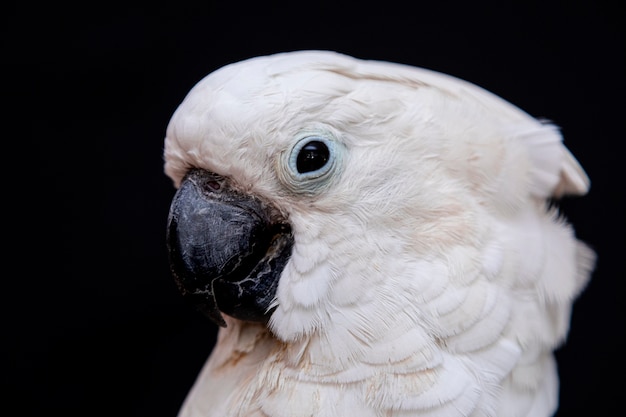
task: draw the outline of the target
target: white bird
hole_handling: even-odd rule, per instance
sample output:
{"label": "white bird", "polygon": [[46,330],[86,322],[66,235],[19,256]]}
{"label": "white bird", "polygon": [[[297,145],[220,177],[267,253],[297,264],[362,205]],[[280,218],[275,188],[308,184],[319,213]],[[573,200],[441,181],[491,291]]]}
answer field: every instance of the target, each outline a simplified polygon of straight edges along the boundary
{"label": "white bird", "polygon": [[196,84],[172,116],[165,137],[165,171],[178,189],[170,207],[167,237],[172,273],[184,295],[221,327],[215,347],[180,410],[180,417],[426,416],[430,417],[493,416],[551,416],[558,407],[558,374],[553,353],[567,338],[572,304],[588,282],[595,260],[595,253],[578,238],[553,201],[564,195],[583,195],[588,191],[589,178],[562,142],[560,130],[471,83],[433,71],[389,62],[361,60],[331,51],[295,51],[248,59],[216,70]]}

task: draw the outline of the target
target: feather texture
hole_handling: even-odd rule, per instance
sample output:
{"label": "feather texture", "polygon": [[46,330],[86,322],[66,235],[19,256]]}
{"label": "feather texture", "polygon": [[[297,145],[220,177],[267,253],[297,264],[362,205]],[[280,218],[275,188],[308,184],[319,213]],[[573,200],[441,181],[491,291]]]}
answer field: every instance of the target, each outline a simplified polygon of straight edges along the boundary
{"label": "feather texture", "polygon": [[[196,84],[172,117],[165,142],[165,170],[177,187],[189,168],[202,168],[227,177],[235,189],[272,204],[290,222],[295,242],[291,256],[281,276],[269,325],[244,322],[226,316],[228,327],[220,329],[218,341],[181,410],[180,417],[237,416],[292,417],[305,416],[550,416],[558,405],[558,377],[552,353],[567,337],[572,303],[585,286],[594,263],[594,253],[576,238],[572,227],[546,201],[552,197],[586,193],[590,180],[562,142],[560,131],[475,85],[446,75],[394,63],[359,60],[329,51],[301,51],[255,58],[221,68]],[[324,178],[302,181],[286,161],[297,139],[315,134],[335,144],[333,170]]]}

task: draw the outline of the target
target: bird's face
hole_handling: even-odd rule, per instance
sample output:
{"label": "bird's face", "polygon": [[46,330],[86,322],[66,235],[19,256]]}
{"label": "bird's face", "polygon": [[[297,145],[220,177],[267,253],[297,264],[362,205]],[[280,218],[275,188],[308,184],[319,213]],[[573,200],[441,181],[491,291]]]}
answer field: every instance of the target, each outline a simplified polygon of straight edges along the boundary
{"label": "bird's face", "polygon": [[[190,93],[171,119],[166,138],[166,171],[178,188],[171,207],[167,235],[172,271],[183,293],[220,326],[226,325],[221,313],[243,320],[266,322],[282,339],[295,339],[331,325],[366,333],[380,320],[387,323],[380,328],[391,327],[394,312],[422,315],[396,300],[423,296],[426,285],[443,285],[450,275],[443,270],[475,267],[449,262],[458,247],[480,240],[488,227],[477,219],[490,198],[483,171],[498,170],[497,145],[490,150],[496,157],[486,161],[479,149],[468,150],[474,124],[487,112],[468,115],[443,99],[441,90],[419,82],[403,83],[365,73],[359,78],[338,70],[276,67],[269,74],[263,58],[241,65],[228,66],[205,78]],[[358,317],[351,307],[356,304],[371,304],[368,317]],[[488,127],[480,132],[485,148],[493,138]]]}

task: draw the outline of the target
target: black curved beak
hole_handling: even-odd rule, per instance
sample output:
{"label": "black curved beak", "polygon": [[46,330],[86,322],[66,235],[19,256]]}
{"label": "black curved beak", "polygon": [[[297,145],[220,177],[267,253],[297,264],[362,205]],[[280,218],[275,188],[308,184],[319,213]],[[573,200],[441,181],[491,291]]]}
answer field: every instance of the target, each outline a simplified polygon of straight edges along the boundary
{"label": "black curved beak", "polygon": [[193,303],[214,322],[223,327],[227,326],[221,312],[242,320],[264,322],[269,318],[280,275],[290,256],[293,243],[291,228],[285,220],[277,217],[271,207],[254,197],[240,193],[229,187],[227,180],[220,176],[204,170],[194,169],[185,176],[173,199],[169,213],[166,237],[171,271],[184,297]]}

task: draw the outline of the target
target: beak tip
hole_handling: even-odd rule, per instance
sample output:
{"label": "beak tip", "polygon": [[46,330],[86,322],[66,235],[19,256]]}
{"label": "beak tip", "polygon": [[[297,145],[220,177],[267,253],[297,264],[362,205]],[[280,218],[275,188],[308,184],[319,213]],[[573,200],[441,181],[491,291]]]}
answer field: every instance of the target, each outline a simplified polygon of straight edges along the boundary
{"label": "beak tip", "polygon": [[[221,312],[217,306],[215,302],[211,303],[206,301],[205,299],[199,301],[196,299],[192,299],[194,300],[190,300],[192,305],[195,305],[196,309],[211,321],[220,327],[225,328],[228,326]],[[209,297],[212,298],[213,296]]]}

